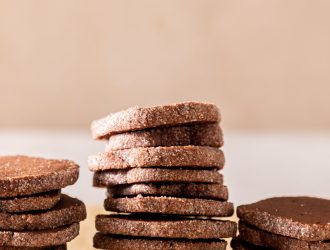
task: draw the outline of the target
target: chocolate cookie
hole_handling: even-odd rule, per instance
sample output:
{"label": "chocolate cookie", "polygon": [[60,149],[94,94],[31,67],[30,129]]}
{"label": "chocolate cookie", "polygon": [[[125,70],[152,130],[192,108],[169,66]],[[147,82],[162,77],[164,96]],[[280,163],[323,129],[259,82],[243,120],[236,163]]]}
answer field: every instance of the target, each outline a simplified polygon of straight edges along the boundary
{"label": "chocolate cookie", "polygon": [[132,237],[113,235],[106,235],[101,233],[97,233],[94,237],[94,248],[117,250],[134,250],[138,249],[159,250],[197,250],[205,249],[212,250],[226,250],[227,243],[222,240],[193,240],[171,239],[159,239],[136,237]]}
{"label": "chocolate cookie", "polygon": [[177,104],[157,106],[145,108],[133,107],[126,110],[111,114],[101,119],[93,121],[91,127],[93,138],[98,139],[103,139],[115,134],[131,131],[162,127],[174,126],[188,124],[205,123],[220,122],[220,114],[218,108],[212,104],[192,102],[186,102]]}
{"label": "chocolate cookie", "polygon": [[223,135],[218,123],[211,123],[209,124],[197,124],[193,125],[169,127],[130,132],[123,133],[110,136],[106,147],[106,151],[126,149],[141,147],[176,146],[186,146],[191,145],[200,146],[221,147],[223,144]]}
{"label": "chocolate cookie", "polygon": [[58,228],[45,230],[35,231],[23,231],[19,232],[7,231],[0,231],[0,246],[9,247],[43,247],[56,246],[60,245],[65,244],[75,238],[79,233],[79,223],[75,223],[71,225]]}
{"label": "chocolate cookie", "polygon": [[163,219],[150,218],[152,217],[147,215],[147,218],[130,216],[108,215],[98,215],[96,218],[96,229],[102,233],[107,234],[114,234],[131,236],[146,237],[192,239],[216,239],[232,237],[236,235],[236,223],[230,221],[212,220],[180,218],[166,217],[158,217]]}
{"label": "chocolate cookie", "polygon": [[105,187],[114,185],[127,184],[139,183],[152,182],[175,182],[177,183],[188,182],[217,183],[222,184],[223,180],[223,176],[218,172],[214,170],[175,169],[153,168],[135,168],[131,169],[102,171],[94,172],[93,185],[97,187]]}
{"label": "chocolate cookie", "polygon": [[231,246],[233,250],[270,250],[270,248],[263,247],[257,246],[254,245],[244,241],[239,236],[234,238],[233,238],[231,242]]}
{"label": "chocolate cookie", "polygon": [[47,159],[23,156],[4,156],[0,158],[0,197],[2,198],[22,196],[45,192],[57,189],[60,189],[73,184],[77,181],[79,173],[79,166],[72,161],[64,160],[51,160]]}
{"label": "chocolate cookie", "polygon": [[222,151],[216,148],[197,146],[175,146],[171,147],[162,147],[140,148],[136,148],[114,151],[93,155],[88,158],[88,164],[91,171],[107,170],[112,169],[123,169],[141,167],[166,167],[171,168],[175,167],[202,168],[213,168],[222,169],[224,165],[224,155]]}
{"label": "chocolate cookie", "polygon": [[137,197],[131,198],[107,198],[104,203],[104,206],[106,210],[110,211],[128,213],[145,213],[164,214],[187,215],[199,216],[222,217],[232,216],[234,211],[233,204],[229,202],[201,199],[178,198],[170,197],[145,197],[138,195]]}
{"label": "chocolate cookie", "polygon": [[59,227],[82,221],[86,218],[86,209],[84,204],[80,200],[70,197],[66,195],[62,194],[61,199],[51,210],[34,212],[13,214],[4,212],[0,212],[0,230],[12,231],[35,230],[53,229]]}
{"label": "chocolate cookie", "polygon": [[330,200],[310,197],[277,197],[264,200],[248,205],[238,206],[237,213],[238,217],[243,221],[258,228],[272,233],[308,241],[323,241],[330,240]]}
{"label": "chocolate cookie", "polygon": [[170,196],[174,197],[195,198],[204,198],[227,201],[228,199],[228,188],[220,184],[187,183],[167,184],[163,183],[158,184],[154,183],[152,184],[142,184],[124,185],[120,185],[108,188],[108,196],[115,198],[129,196],[135,196],[140,194],[144,196]]}
{"label": "chocolate cookie", "polygon": [[0,199],[0,212],[16,213],[23,212],[42,210],[48,210],[55,206],[60,200],[60,196],[61,192],[60,190],[55,190],[49,192],[27,196],[23,196],[12,198],[8,198]]}
{"label": "chocolate cookie", "polygon": [[1,246],[1,250],[67,250],[67,246],[65,245],[59,245],[61,246],[56,246],[40,247],[17,247],[5,246]]}
{"label": "chocolate cookie", "polygon": [[266,231],[260,230],[254,227],[240,221],[239,226],[239,231],[241,239],[254,245],[266,247],[273,249],[284,250],[330,250],[330,241],[326,242],[314,242],[299,240],[292,238],[275,234],[270,233]]}

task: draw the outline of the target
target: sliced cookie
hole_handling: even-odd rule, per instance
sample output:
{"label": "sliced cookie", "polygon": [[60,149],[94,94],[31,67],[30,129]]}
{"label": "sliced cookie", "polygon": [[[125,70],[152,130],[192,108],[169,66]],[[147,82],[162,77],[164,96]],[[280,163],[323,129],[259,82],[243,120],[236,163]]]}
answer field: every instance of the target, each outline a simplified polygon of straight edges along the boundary
{"label": "sliced cookie", "polygon": [[0,198],[23,196],[50,191],[56,189],[60,189],[73,184],[77,181],[79,173],[79,166],[72,161],[66,160],[52,160],[40,158],[23,156],[4,156],[0,158]]}
{"label": "sliced cookie", "polygon": [[113,198],[124,197],[136,196],[140,194],[144,196],[169,196],[173,197],[196,198],[203,198],[219,200],[225,201],[228,200],[228,188],[220,184],[189,183],[181,183],[173,184],[164,183],[156,184],[158,183],[149,184],[143,184],[121,185],[108,188],[108,196]]}
{"label": "sliced cookie", "polygon": [[64,243],[63,245],[57,246],[38,247],[19,247],[5,246],[1,246],[1,250],[67,250],[67,247]]}
{"label": "sliced cookie", "polygon": [[222,169],[224,165],[224,155],[222,151],[216,148],[197,146],[175,146],[171,147],[162,147],[140,148],[135,148],[108,152],[90,156],[88,159],[88,164],[91,171],[107,170],[112,169],[122,169],[142,167],[166,167],[171,168],[175,167],[200,168],[213,168]]}
{"label": "sliced cookie", "polygon": [[111,114],[106,117],[93,121],[91,127],[92,135],[94,139],[102,139],[107,138],[112,135],[129,131],[133,131],[159,127],[164,127],[181,125],[186,124],[220,122],[220,114],[218,108],[213,104],[193,102],[185,102],[171,105],[166,105],[143,108],[137,107],[133,107],[126,110]]}
{"label": "sliced cookie", "polygon": [[305,241],[270,233],[266,231],[261,230],[240,221],[239,226],[239,231],[241,239],[254,245],[266,247],[274,249],[283,250],[330,250],[330,241],[326,242],[322,242],[316,241],[318,242]]}
{"label": "sliced cookie", "polygon": [[95,172],[93,180],[93,185],[97,187],[105,187],[115,185],[128,184],[150,182],[173,182],[178,183],[187,182],[216,183],[223,184],[223,176],[218,172],[214,170],[175,169],[153,168],[133,168],[133,169],[101,171]]}
{"label": "sliced cookie", "polygon": [[278,197],[274,198],[266,199],[252,204],[239,206],[237,210],[237,215],[241,220],[262,230],[281,235],[308,241],[323,241],[330,240],[330,200],[310,197]]}
{"label": "sliced cookie", "polygon": [[100,233],[96,233],[94,237],[94,247],[100,249],[123,250],[134,250],[138,249],[159,250],[167,250],[171,249],[180,250],[199,250],[203,249],[214,250],[226,250],[227,241],[219,240],[194,240],[172,239],[159,239],[136,237],[131,237],[115,235],[107,235]]}
{"label": "sliced cookie", "polygon": [[173,197],[145,197],[138,195],[137,197],[129,198],[107,198],[104,203],[105,210],[126,213],[143,213],[164,214],[187,215],[196,216],[225,217],[233,215],[234,209],[232,203],[223,201],[219,201],[203,199],[175,198]]}
{"label": "sliced cookie", "polygon": [[125,235],[130,236],[160,238],[169,238],[192,239],[216,239],[234,237],[236,234],[236,223],[230,221],[195,219],[166,217],[152,218],[150,215],[143,219],[143,216],[136,217],[132,216],[106,215],[98,215],[96,218],[96,229],[102,233],[107,234]]}
{"label": "sliced cookie", "polygon": [[63,245],[75,238],[79,233],[79,223],[74,223],[74,224],[58,228],[45,230],[33,231],[23,231],[19,232],[7,231],[0,231],[0,247],[40,247],[45,247]]}
{"label": "sliced cookie", "polygon": [[82,221],[86,218],[86,209],[84,204],[80,200],[70,197],[66,195],[62,194],[61,199],[51,210],[25,213],[21,213],[13,214],[4,212],[0,212],[0,230],[11,231],[36,230],[52,229],[63,226]]}
{"label": "sliced cookie", "polygon": [[269,248],[257,246],[254,245],[244,241],[239,236],[234,238],[233,238],[231,242],[231,246],[233,250],[269,250],[272,248]]}
{"label": "sliced cookie", "polygon": [[49,192],[27,196],[22,196],[11,198],[6,198],[0,199],[0,213],[2,212],[15,213],[32,211],[47,210],[48,210],[54,207],[60,200],[61,195],[61,191],[59,190],[55,190]]}
{"label": "sliced cookie", "polygon": [[106,147],[106,151],[126,149],[141,147],[176,146],[186,146],[191,145],[200,146],[221,147],[223,144],[223,135],[218,123],[212,123],[208,124],[199,124],[184,126],[179,126],[162,128],[158,128],[124,133],[110,136]]}

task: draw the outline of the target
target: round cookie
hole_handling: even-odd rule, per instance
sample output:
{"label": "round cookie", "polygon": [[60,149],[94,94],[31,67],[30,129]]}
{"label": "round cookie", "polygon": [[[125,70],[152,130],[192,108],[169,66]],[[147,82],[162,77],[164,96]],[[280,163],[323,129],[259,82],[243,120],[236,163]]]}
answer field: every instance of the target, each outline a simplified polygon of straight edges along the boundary
{"label": "round cookie", "polygon": [[0,246],[9,247],[45,247],[63,245],[75,238],[79,233],[79,223],[74,223],[74,224],[58,228],[45,230],[33,231],[23,231],[19,232],[7,231],[0,231]]}
{"label": "round cookie", "polygon": [[104,139],[114,134],[122,133],[124,132],[140,130],[152,128],[174,126],[188,124],[205,123],[220,122],[220,114],[218,108],[213,104],[193,102],[185,102],[176,104],[150,107],[145,108],[133,107],[126,110],[111,114],[106,117],[93,121],[91,127],[92,135],[94,139]]}
{"label": "round cookie", "polygon": [[224,165],[224,155],[222,151],[216,148],[197,146],[174,146],[172,147],[160,147],[140,148],[136,148],[113,151],[104,153],[100,153],[96,155],[89,156],[88,160],[88,164],[91,171],[95,171],[115,169],[122,169],[144,167],[164,167],[173,168],[177,167],[198,168],[213,168],[222,169]]}
{"label": "round cookie", "polygon": [[228,200],[228,188],[220,184],[189,183],[169,183],[158,183],[147,184],[141,183],[143,184],[121,185],[108,188],[108,196],[115,198],[121,197],[141,195],[146,196],[169,196],[173,197],[194,198],[203,198],[219,200],[225,201]]}
{"label": "round cookie", "polygon": [[221,217],[225,217],[233,215],[234,211],[233,204],[229,202],[224,201],[220,201],[201,199],[178,198],[170,197],[145,197],[138,195],[137,197],[131,198],[107,198],[104,203],[105,210],[126,213],[141,213],[164,214],[198,216]]}
{"label": "round cookie", "polygon": [[292,238],[275,234],[270,233],[266,231],[260,230],[243,222],[239,222],[239,231],[241,239],[254,245],[266,247],[273,249],[284,250],[330,250],[330,242],[314,242],[299,240]]}
{"label": "round cookie", "polygon": [[22,196],[11,198],[0,199],[0,213],[2,212],[15,213],[32,211],[47,210],[48,210],[55,206],[60,200],[61,195],[61,191],[59,190],[55,190],[49,192],[27,196]]}
{"label": "round cookie", "polygon": [[123,133],[110,136],[106,147],[106,151],[119,150],[141,147],[178,146],[186,146],[191,145],[200,146],[221,147],[223,144],[223,135],[218,123],[212,123],[208,124],[197,124],[193,125],[159,128]]}
{"label": "round cookie", "polygon": [[72,161],[66,160],[53,160],[33,157],[21,156],[2,156],[0,159],[0,198],[23,196],[45,192],[57,189],[60,189],[73,184],[77,181],[79,173],[79,166]]}
{"label": "round cookie", "polygon": [[199,250],[203,249],[214,250],[226,250],[227,243],[222,240],[192,240],[170,239],[157,239],[137,237],[132,237],[113,235],[107,235],[100,233],[96,233],[94,237],[94,247],[100,249],[123,250],[134,250],[138,249],[159,250],[166,250],[170,249],[183,250]]}
{"label": "round cookie", "polygon": [[102,233],[107,234],[111,234],[133,236],[141,237],[164,238],[197,239],[217,239],[233,237],[236,235],[236,223],[229,221],[214,220],[194,219],[185,218],[161,217],[151,218],[151,216],[147,216],[147,218],[130,216],[108,215],[98,215],[96,218],[96,229]]}
{"label": "round cookie", "polygon": [[99,171],[94,173],[93,181],[93,185],[97,187],[105,187],[115,185],[128,184],[150,182],[176,182],[174,183],[188,182],[217,183],[222,184],[223,180],[223,176],[218,172],[214,170],[175,169],[153,168],[132,168],[134,169],[123,170],[119,170]]}
{"label": "round cookie", "polygon": [[268,232],[301,240],[312,241],[323,241],[330,240],[330,200],[311,197],[276,197],[267,199],[248,205],[243,205],[238,207],[237,212],[238,217],[243,221],[260,229]]}
{"label": "round cookie", "polygon": [[84,220],[86,217],[86,209],[84,204],[80,200],[70,197],[66,195],[62,194],[61,199],[51,210],[34,212],[13,214],[4,212],[0,212],[0,230],[9,231],[37,230],[52,229],[67,225]]}
{"label": "round cookie", "polygon": [[233,250],[272,250],[269,248],[257,246],[254,245],[246,242],[241,239],[239,235],[238,237],[234,237],[231,242],[231,246]]}

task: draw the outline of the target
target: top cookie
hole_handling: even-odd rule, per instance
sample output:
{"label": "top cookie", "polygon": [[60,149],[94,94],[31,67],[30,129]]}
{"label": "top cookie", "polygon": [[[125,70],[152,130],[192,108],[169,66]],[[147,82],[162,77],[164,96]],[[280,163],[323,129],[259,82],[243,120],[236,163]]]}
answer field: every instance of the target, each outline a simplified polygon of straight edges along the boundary
{"label": "top cookie", "polygon": [[151,128],[173,126],[187,124],[218,122],[220,121],[220,114],[218,108],[213,104],[193,102],[186,102],[177,104],[156,106],[147,108],[134,107],[126,110],[111,114],[106,117],[93,121],[91,127],[92,135],[94,139],[104,139],[114,134]]}
{"label": "top cookie", "polygon": [[330,240],[330,200],[310,197],[277,197],[264,200],[248,205],[243,205],[238,207],[237,212],[238,217],[243,221],[258,228],[272,233],[308,241],[323,241]]}
{"label": "top cookie", "polygon": [[79,166],[72,161],[66,160],[52,160],[34,157],[20,156],[4,156],[0,158],[0,198],[28,195],[50,191],[51,190],[60,189],[73,184],[77,181],[79,173]]}

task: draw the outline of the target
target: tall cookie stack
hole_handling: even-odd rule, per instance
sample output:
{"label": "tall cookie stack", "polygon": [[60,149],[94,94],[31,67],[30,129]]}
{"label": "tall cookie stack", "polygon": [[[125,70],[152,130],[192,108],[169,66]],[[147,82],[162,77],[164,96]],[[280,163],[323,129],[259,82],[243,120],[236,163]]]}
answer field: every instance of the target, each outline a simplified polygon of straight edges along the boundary
{"label": "tall cookie stack", "polygon": [[232,246],[234,250],[259,250],[267,249],[290,250],[330,250],[330,200],[311,197],[277,197],[260,201],[252,204],[239,206],[237,212],[240,219],[239,226],[239,236],[232,241]]}
{"label": "tall cookie stack", "polygon": [[86,218],[86,211],[85,206],[82,202],[61,193],[61,188],[74,184],[78,178],[79,172],[79,166],[72,161],[64,160],[47,160],[42,158],[38,158],[23,156],[4,156],[0,158],[0,249],[7,250],[32,249],[51,249],[62,250],[66,249],[66,243],[75,238],[79,233],[79,222]]}
{"label": "tall cookie stack", "polygon": [[113,114],[92,123],[92,132],[95,139],[107,139],[106,152],[95,155],[89,157],[89,169],[94,172],[94,186],[107,188],[107,197],[104,204],[106,210],[111,211],[110,215],[98,215],[96,219],[96,227],[99,232],[94,236],[94,247],[102,249],[226,249],[226,243],[223,238],[235,237],[236,231],[236,224],[232,221],[216,219],[210,217],[225,217],[233,215],[233,204],[228,201],[228,192],[227,187],[223,185],[223,177],[218,171],[224,167],[224,153],[219,149],[223,144],[222,134],[219,125],[220,115],[216,106],[203,103],[188,102],[172,105],[159,106],[148,108],[133,108]]}

